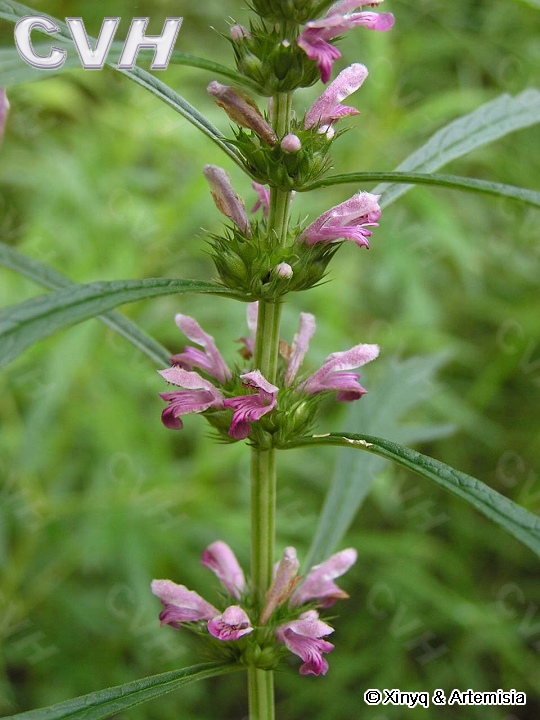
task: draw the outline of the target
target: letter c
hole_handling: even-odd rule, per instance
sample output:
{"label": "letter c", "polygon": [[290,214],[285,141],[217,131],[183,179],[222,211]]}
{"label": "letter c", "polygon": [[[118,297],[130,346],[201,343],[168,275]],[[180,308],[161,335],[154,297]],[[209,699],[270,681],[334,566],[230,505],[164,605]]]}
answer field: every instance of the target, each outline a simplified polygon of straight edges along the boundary
{"label": "letter c", "polygon": [[21,57],[30,65],[38,69],[55,69],[59,68],[64,64],[67,54],[65,50],[61,50],[53,47],[48,56],[40,56],[36,54],[31,43],[30,34],[34,28],[39,28],[49,34],[56,32],[60,32],[60,28],[52,21],[46,17],[36,16],[29,16],[21,19],[16,25],[14,33],[16,46]]}
{"label": "letter c", "polygon": [[386,596],[391,604],[395,604],[395,597],[390,587],[383,582],[379,582],[369,590],[366,600],[366,609],[372,616],[379,620],[386,618],[389,614],[389,610],[384,607],[384,604],[378,602],[378,599],[382,596]]}

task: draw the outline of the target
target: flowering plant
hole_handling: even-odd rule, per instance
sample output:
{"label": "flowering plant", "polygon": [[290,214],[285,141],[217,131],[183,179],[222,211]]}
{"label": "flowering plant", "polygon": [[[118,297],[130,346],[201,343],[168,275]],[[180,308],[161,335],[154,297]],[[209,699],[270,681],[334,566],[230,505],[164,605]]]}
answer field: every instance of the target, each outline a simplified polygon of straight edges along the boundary
{"label": "flowering plant", "polygon": [[[317,558],[302,573],[295,549],[287,544],[276,566],[277,454],[283,450],[334,445],[386,458],[462,498],[540,555],[540,520],[487,485],[440,462],[388,440],[363,433],[316,433],[317,419],[329,402],[357,403],[367,394],[356,370],[377,359],[381,350],[360,331],[353,347],[334,349],[316,369],[309,366],[308,350],[316,329],[315,316],[303,311],[290,345],[281,338],[281,317],[286,297],[320,285],[342,245],[351,241],[364,256],[385,222],[384,207],[410,184],[432,184],[497,195],[540,207],[539,193],[490,182],[435,174],[437,167],[455,157],[455,134],[446,146],[439,135],[436,158],[392,173],[359,173],[331,175],[333,145],[345,132],[343,119],[359,115],[357,108],[342,103],[369,81],[367,66],[357,61],[337,72],[334,67],[342,57],[337,45],[344,33],[369,31],[386,32],[394,26],[394,15],[379,8],[383,0],[342,0],[335,4],[310,0],[252,0],[253,19],[248,27],[233,23],[228,36],[237,66],[233,69],[179,52],[177,62],[203,68],[221,76],[207,85],[208,102],[215,102],[232,124],[227,137],[174,90],[138,67],[123,73],[166,102],[203,133],[248,176],[253,192],[247,203],[235,189],[236,180],[226,169],[210,163],[201,168],[217,210],[226,218],[221,233],[207,235],[217,279],[213,282],[155,279],[74,285],[4,248],[5,263],[45,278],[54,291],[49,296],[30,300],[0,313],[0,346],[3,365],[34,343],[69,325],[98,315],[160,365],[162,411],[161,420],[166,429],[181,431],[201,414],[221,443],[245,443],[251,455],[249,572],[245,572],[227,542],[218,539],[203,551],[202,564],[216,575],[225,593],[211,602],[182,584],[184,568],[171,579],[153,579],[150,589],[163,605],[159,618],[164,632],[193,633],[211,661],[100,691],[19,716],[31,720],[58,718],[88,712],[88,718],[103,718],[165,694],[187,683],[237,671],[247,671],[250,720],[274,719],[274,671],[294,660],[301,675],[326,676],[335,631],[339,649],[339,624],[325,612],[348,594],[333,581],[345,574],[357,560],[357,551],[351,548]],[[190,292],[226,297],[246,304],[248,333],[241,340],[240,358],[234,364],[196,319],[181,313],[174,317],[177,328],[191,343],[171,354],[132,323],[110,311],[124,303],[160,295],[179,295]],[[295,196],[324,186],[354,183],[356,189],[334,205],[322,198],[319,213],[301,219]],[[0,19],[14,23],[32,11],[17,2],[0,2]],[[309,108],[293,94],[320,81],[326,86]],[[9,136],[7,91],[0,89],[0,138]],[[65,26],[58,20],[57,40],[68,42]],[[369,190],[364,185],[377,180],[393,184]],[[346,491],[339,500],[343,507],[349,502]],[[479,146],[489,135],[474,137]],[[470,128],[479,118],[466,118]],[[155,398],[156,423],[159,399]]]}

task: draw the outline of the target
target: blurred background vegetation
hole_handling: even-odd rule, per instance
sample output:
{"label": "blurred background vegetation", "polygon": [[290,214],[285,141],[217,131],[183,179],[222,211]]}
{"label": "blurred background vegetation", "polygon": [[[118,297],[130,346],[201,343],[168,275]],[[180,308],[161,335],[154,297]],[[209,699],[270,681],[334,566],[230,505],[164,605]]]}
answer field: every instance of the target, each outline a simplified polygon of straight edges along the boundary
{"label": "blurred background vegetation", "polygon": [[[152,577],[170,577],[211,598],[217,583],[197,562],[203,548],[217,538],[225,539],[248,566],[248,454],[242,444],[216,448],[201,418],[189,417],[181,434],[164,430],[159,420],[163,385],[150,361],[96,320],[55,335],[27,353],[0,375],[0,643],[0,713],[8,715],[200,660],[187,634],[157,627],[158,603],[148,590]],[[290,341],[301,309],[316,313],[319,326],[307,361],[314,367],[330,352],[364,341],[380,343],[382,360],[362,372],[372,405],[359,406],[354,428],[346,419],[346,409],[330,402],[320,428],[363,432],[367,412],[384,394],[381,369],[390,359],[435,354],[441,359],[436,383],[429,380],[425,402],[407,418],[423,425],[451,424],[455,432],[416,447],[480,478],[536,514],[540,512],[538,396],[540,384],[539,244],[540,214],[524,206],[450,191],[416,188],[386,211],[368,252],[344,245],[333,264],[330,282],[309,293],[289,298],[282,334]],[[365,688],[519,690],[527,692],[526,708],[416,709],[425,718],[460,717],[505,720],[531,720],[540,714],[540,604],[537,560],[530,551],[460,501],[409,474],[386,467],[344,541],[359,550],[359,561],[343,582],[352,599],[340,606],[327,678],[300,678],[295,662],[278,674],[278,717],[389,720],[409,716],[402,708],[367,708],[362,701]],[[2,241],[80,281],[151,277],[212,278],[202,229],[217,233],[221,222],[200,169],[208,161],[226,166],[248,206],[255,199],[248,180],[187,122],[118,73],[75,71],[10,90],[12,110],[0,159],[0,224]],[[351,100],[363,113],[335,146],[335,171],[391,170],[442,125],[506,91],[513,94],[537,83],[540,64],[539,3],[532,0],[386,0],[397,21],[391,33],[351,32],[341,44],[345,63],[363,61],[371,71],[365,85]],[[58,17],[80,16],[95,37],[104,16],[122,16],[121,38],[133,16],[150,16],[156,33],[167,15],[185,16],[176,49],[229,63],[228,23],[247,22],[247,8],[233,0],[108,2],[46,0],[33,6]],[[334,449],[282,453],[278,545],[295,544],[305,556],[339,451]],[[232,363],[238,348],[232,341],[245,333],[244,306],[220,298],[173,297],[127,306],[121,310],[175,352],[185,343],[172,322],[176,311],[196,316]],[[538,189],[539,127],[515,133],[448,166],[447,171]],[[132,718],[244,718],[246,713],[241,675],[187,688],[132,712]],[[204,92],[212,77],[203,71],[173,67],[159,75],[227,133],[229,121]],[[296,197],[297,214],[314,216],[351,195],[355,187],[340,187]],[[0,304],[6,306],[43,292],[34,284],[0,268]],[[315,98],[321,86],[297,94],[298,113]],[[13,44],[12,27],[0,26],[2,46]]]}

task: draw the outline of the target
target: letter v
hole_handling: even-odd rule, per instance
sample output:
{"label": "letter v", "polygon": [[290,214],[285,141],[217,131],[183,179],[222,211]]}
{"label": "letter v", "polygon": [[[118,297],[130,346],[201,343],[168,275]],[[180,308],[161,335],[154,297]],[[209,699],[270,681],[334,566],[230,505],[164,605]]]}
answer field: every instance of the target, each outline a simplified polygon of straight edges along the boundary
{"label": "letter v", "polygon": [[105,18],[94,50],[91,48],[84,24],[82,18],[65,18],[69,28],[82,64],[85,69],[102,69],[105,62],[111,45],[118,26],[120,22],[120,18]]}

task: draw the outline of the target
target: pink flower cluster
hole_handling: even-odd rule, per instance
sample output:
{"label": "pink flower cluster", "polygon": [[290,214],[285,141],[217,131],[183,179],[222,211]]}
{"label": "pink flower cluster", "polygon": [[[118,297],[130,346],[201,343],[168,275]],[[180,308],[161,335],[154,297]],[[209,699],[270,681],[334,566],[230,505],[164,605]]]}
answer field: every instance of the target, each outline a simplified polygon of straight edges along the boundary
{"label": "pink flower cluster", "polygon": [[311,60],[316,61],[321,75],[321,79],[325,84],[330,79],[333,62],[341,57],[341,53],[329,41],[358,26],[362,26],[370,30],[387,31],[393,26],[394,18],[392,14],[388,13],[379,14],[372,12],[362,12],[358,13],[350,12],[357,8],[369,5],[379,5],[383,0],[341,0],[329,10],[326,16],[322,19],[308,22],[297,40],[297,44]]}
{"label": "pink flower cluster", "polygon": [[[279,388],[268,382],[257,369],[240,375],[243,386],[252,391],[250,394],[226,398],[222,389],[232,378],[232,374],[216,346],[213,337],[207,334],[193,318],[179,314],[174,317],[178,328],[192,341],[203,349],[187,346],[182,353],[172,356],[173,367],[159,373],[168,382],[183,389],[177,391],[159,394],[168,404],[162,414],[162,423],[170,429],[182,429],[183,423],[181,417],[187,414],[200,413],[212,408],[217,409],[231,408],[233,412],[229,433],[235,440],[245,439],[251,431],[251,423],[257,421],[276,406],[276,398]],[[220,385],[221,389],[194,370],[194,367],[209,376]]]}
{"label": "pink flower cluster", "polygon": [[[294,547],[287,547],[276,569],[274,581],[267,594],[266,603],[257,625],[253,625],[249,616],[239,604],[229,605],[222,613],[195,592],[168,580],[154,580],[151,585],[152,591],[161,601],[164,607],[160,615],[161,624],[178,628],[184,624],[206,622],[208,632],[215,638],[224,642],[236,641],[271,621],[274,610],[288,602],[292,619],[276,626],[274,630],[274,638],[303,660],[300,670],[301,674],[325,675],[329,664],[323,656],[335,647],[325,639],[334,629],[321,620],[317,610],[310,608],[298,614],[298,610],[308,603],[323,608],[331,607],[336,601],[349,596],[333,582],[348,570],[356,560],[356,550],[348,549],[337,553],[321,564],[312,568],[303,580],[297,577],[299,566]],[[247,585],[243,571],[230,547],[222,541],[212,543],[203,553],[201,563],[215,573],[228,595],[240,603],[244,599]]]}
{"label": "pink flower cluster", "polygon": [[[202,413],[210,409],[220,410],[229,408],[233,410],[229,433],[236,440],[246,439],[251,431],[251,425],[278,406],[279,388],[267,381],[258,369],[238,375],[249,394],[226,396],[226,387],[233,380],[233,376],[216,346],[213,337],[206,333],[193,318],[179,314],[175,318],[176,325],[188,338],[202,349],[187,346],[183,352],[172,356],[173,367],[159,372],[166,381],[181,389],[159,394],[168,404],[162,414],[162,422],[168,429],[183,429],[182,415]],[[359,344],[347,351],[334,353],[327,357],[320,369],[303,381],[295,380],[316,328],[315,317],[308,313],[301,313],[299,330],[295,335],[287,358],[283,381],[284,386],[311,395],[327,391],[336,391],[338,400],[348,402],[356,400],[367,392],[358,382],[359,376],[351,371],[375,359],[379,353],[378,345]],[[244,347],[243,356],[248,359],[253,355],[257,320],[257,303],[248,305],[247,318],[251,336],[243,339]]]}

